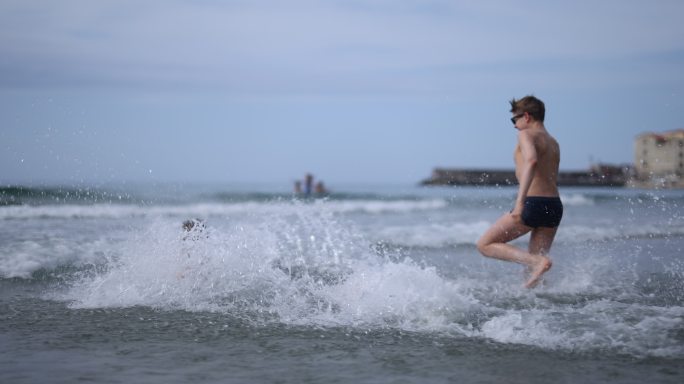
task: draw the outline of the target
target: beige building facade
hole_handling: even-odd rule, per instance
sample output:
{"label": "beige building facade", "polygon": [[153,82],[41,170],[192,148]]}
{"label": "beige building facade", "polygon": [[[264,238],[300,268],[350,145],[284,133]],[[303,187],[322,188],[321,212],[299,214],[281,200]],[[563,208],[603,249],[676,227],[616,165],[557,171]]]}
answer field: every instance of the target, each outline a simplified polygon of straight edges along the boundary
{"label": "beige building facade", "polygon": [[637,179],[643,183],[651,184],[657,187],[680,187],[684,186],[684,129],[660,133],[646,133],[636,136],[634,150],[634,162]]}

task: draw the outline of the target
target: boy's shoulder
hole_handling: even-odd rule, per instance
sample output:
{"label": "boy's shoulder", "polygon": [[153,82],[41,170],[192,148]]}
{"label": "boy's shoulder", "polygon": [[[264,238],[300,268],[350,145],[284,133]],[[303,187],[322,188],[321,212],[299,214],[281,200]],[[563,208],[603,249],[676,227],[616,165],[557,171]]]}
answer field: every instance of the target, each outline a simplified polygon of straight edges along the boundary
{"label": "boy's shoulder", "polygon": [[527,129],[519,131],[519,137],[524,138],[550,137],[552,137],[551,136],[548,131],[544,128],[540,129]]}

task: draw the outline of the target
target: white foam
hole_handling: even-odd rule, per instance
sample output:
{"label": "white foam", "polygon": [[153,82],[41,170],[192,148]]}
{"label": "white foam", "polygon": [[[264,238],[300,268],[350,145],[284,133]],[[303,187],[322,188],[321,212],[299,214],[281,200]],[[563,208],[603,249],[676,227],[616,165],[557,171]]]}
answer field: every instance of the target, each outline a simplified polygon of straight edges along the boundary
{"label": "white foam", "polygon": [[26,240],[8,243],[0,245],[0,277],[7,278],[28,278],[35,272],[41,269],[51,269],[61,266],[88,263],[97,263],[102,261],[103,250],[108,249],[107,241],[103,239],[97,239],[87,242],[81,242],[54,236],[46,236],[39,241],[35,240]]}
{"label": "white foam", "polygon": [[377,200],[358,200],[336,201],[328,201],[324,203],[332,210],[336,212],[364,212],[376,214],[380,213],[393,212],[403,213],[415,211],[434,210],[445,208],[448,204],[445,199],[430,199],[426,200],[391,200],[387,201]]}
{"label": "white foam", "polygon": [[356,266],[357,271],[340,284],[321,287],[317,293],[336,310],[320,312],[314,316],[313,321],[340,325],[371,326],[395,326],[399,328],[424,331],[429,330],[442,330],[454,320],[454,315],[465,313],[474,302],[464,287],[457,282],[445,280],[439,276],[434,268],[421,268],[412,263],[406,261],[399,263],[382,263],[370,266]]}
{"label": "white foam", "polygon": [[115,219],[135,217],[148,217],[169,216],[180,217],[242,214],[265,213],[275,211],[284,212],[288,211],[292,212],[300,210],[307,206],[323,207],[330,212],[338,213],[357,212],[364,212],[374,214],[390,212],[405,212],[441,209],[448,205],[444,199],[431,199],[429,200],[350,200],[346,201],[328,200],[318,200],[310,203],[293,200],[279,200],[267,202],[211,203],[205,203],[182,205],[154,205],[150,206],[115,204],[73,205],[66,204],[33,206],[25,205],[0,207],[0,220],[17,219],[50,218],[111,218]]}
{"label": "white foam", "polygon": [[595,205],[594,199],[583,194],[561,194],[561,200],[564,206],[590,206]]}
{"label": "white foam", "polygon": [[481,332],[483,336],[487,337],[500,342],[540,346],[544,348],[556,348],[567,339],[562,330],[550,329],[546,316],[548,311],[532,310],[524,311],[509,311],[486,322],[482,327]]}
{"label": "white foam", "polygon": [[680,307],[663,308],[621,303],[608,300],[602,300],[590,303],[582,307],[558,307],[546,309],[537,309],[509,311],[488,321],[482,328],[482,334],[499,342],[531,345],[549,349],[558,349],[574,351],[582,351],[607,348],[637,356],[684,356],[684,347],[668,334],[681,327],[684,308]]}
{"label": "white foam", "polygon": [[[162,217],[118,244],[106,272],[78,279],[64,292],[53,293],[53,297],[68,301],[73,307],[84,308],[148,306],[167,310],[216,311],[250,319],[308,326],[337,326],[371,328],[397,328],[420,332],[438,332],[448,335],[483,337],[499,342],[573,351],[610,349],[638,356],[684,356],[684,351],[671,334],[681,328],[684,309],[675,306],[668,308],[625,304],[616,300],[602,299],[575,300],[578,296],[596,294],[596,282],[607,274],[601,267],[611,261],[604,258],[589,265],[574,264],[579,270],[560,265],[550,271],[557,283],[529,292],[511,283],[510,270],[499,264],[488,272],[484,265],[478,280],[468,276],[447,279],[434,267],[424,266],[396,255],[378,255],[371,250],[373,242],[352,224],[335,214],[339,208],[327,209],[328,202],[304,204],[297,210],[283,204],[276,209],[252,212],[250,220],[220,227],[209,227],[197,241],[184,241],[176,219]],[[458,227],[444,227],[443,232],[463,230]]]}
{"label": "white foam", "polygon": [[[491,226],[492,222],[482,221],[441,223],[426,223],[419,221],[412,225],[394,226],[384,226],[373,234],[374,240],[401,246],[412,247],[441,247],[465,244],[474,245],[479,237]],[[625,225],[621,224],[608,226],[579,225],[571,224],[562,224],[561,228],[556,235],[556,242],[571,243],[584,243],[588,241],[604,241],[620,239],[652,237],[684,236],[684,226],[670,225]]]}
{"label": "white foam", "polygon": [[401,246],[434,247],[441,247],[450,245],[467,244],[475,244],[478,238],[488,229],[491,224],[486,221],[478,221],[470,223],[458,223],[444,224],[438,223],[424,224],[420,223],[415,225],[407,226],[386,226],[376,234],[377,240]]}
{"label": "white foam", "polygon": [[[373,253],[369,242],[348,224],[340,224],[328,212],[320,211],[317,215],[306,213],[295,217],[275,215],[265,217],[263,222],[251,225],[245,224],[236,227],[208,230],[209,237],[190,244],[182,240],[174,223],[159,221],[142,233],[134,234],[123,246],[120,257],[105,274],[77,282],[67,296],[76,306],[93,307],[146,305],[158,307],[180,307],[186,309],[208,310],[231,309],[236,305],[257,305],[256,309],[273,311],[286,321],[297,322],[378,322],[383,315],[404,319],[409,311],[419,318],[424,318],[424,307],[442,308],[459,296],[455,285],[438,276],[434,268],[424,268],[407,261],[393,263]],[[217,304],[216,297],[233,297],[233,303]]]}
{"label": "white foam", "polygon": [[673,226],[648,224],[636,225],[613,224],[598,226],[563,224],[557,234],[556,239],[565,242],[601,241],[615,239],[651,237],[670,236],[680,236],[684,235],[684,226],[671,225]]}

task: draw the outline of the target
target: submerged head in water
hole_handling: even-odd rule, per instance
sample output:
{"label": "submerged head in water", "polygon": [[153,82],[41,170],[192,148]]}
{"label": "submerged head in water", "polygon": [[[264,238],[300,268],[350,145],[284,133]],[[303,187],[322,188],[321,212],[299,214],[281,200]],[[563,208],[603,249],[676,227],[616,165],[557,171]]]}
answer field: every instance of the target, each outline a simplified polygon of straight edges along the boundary
{"label": "submerged head in water", "polygon": [[183,236],[183,240],[196,240],[200,238],[205,231],[206,226],[203,220],[198,218],[189,219],[184,221],[182,225],[183,230],[187,233]]}

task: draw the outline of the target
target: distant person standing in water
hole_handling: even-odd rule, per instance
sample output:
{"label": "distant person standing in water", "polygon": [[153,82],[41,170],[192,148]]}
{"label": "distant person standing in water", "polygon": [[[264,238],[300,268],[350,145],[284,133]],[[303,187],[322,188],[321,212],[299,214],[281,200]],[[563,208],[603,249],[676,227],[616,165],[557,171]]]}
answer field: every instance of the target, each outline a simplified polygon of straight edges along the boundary
{"label": "distant person standing in water", "polygon": [[322,181],[320,181],[316,183],[315,188],[315,193],[320,196],[328,194],[328,191]]}
{"label": "distant person standing in water", "polygon": [[308,172],[305,176],[305,182],[304,193],[306,197],[308,197],[312,194],[313,190],[313,175],[309,173]]}
{"label": "distant person standing in water", "polygon": [[[513,210],[499,218],[482,236],[477,243],[478,250],[485,256],[526,265],[529,276],[525,284],[526,288],[532,288],[538,283],[543,274],[551,268],[552,263],[548,255],[563,214],[563,209],[557,186],[557,178],[560,160],[560,148],[558,143],[547,131],[544,125],[545,107],[542,101],[533,96],[526,96],[519,100],[513,99],[510,103],[513,116],[511,120],[518,131],[518,142],[514,152],[515,172],[519,185],[516,201]],[[524,235],[531,231],[528,250],[523,250],[509,244],[509,242]]]}

